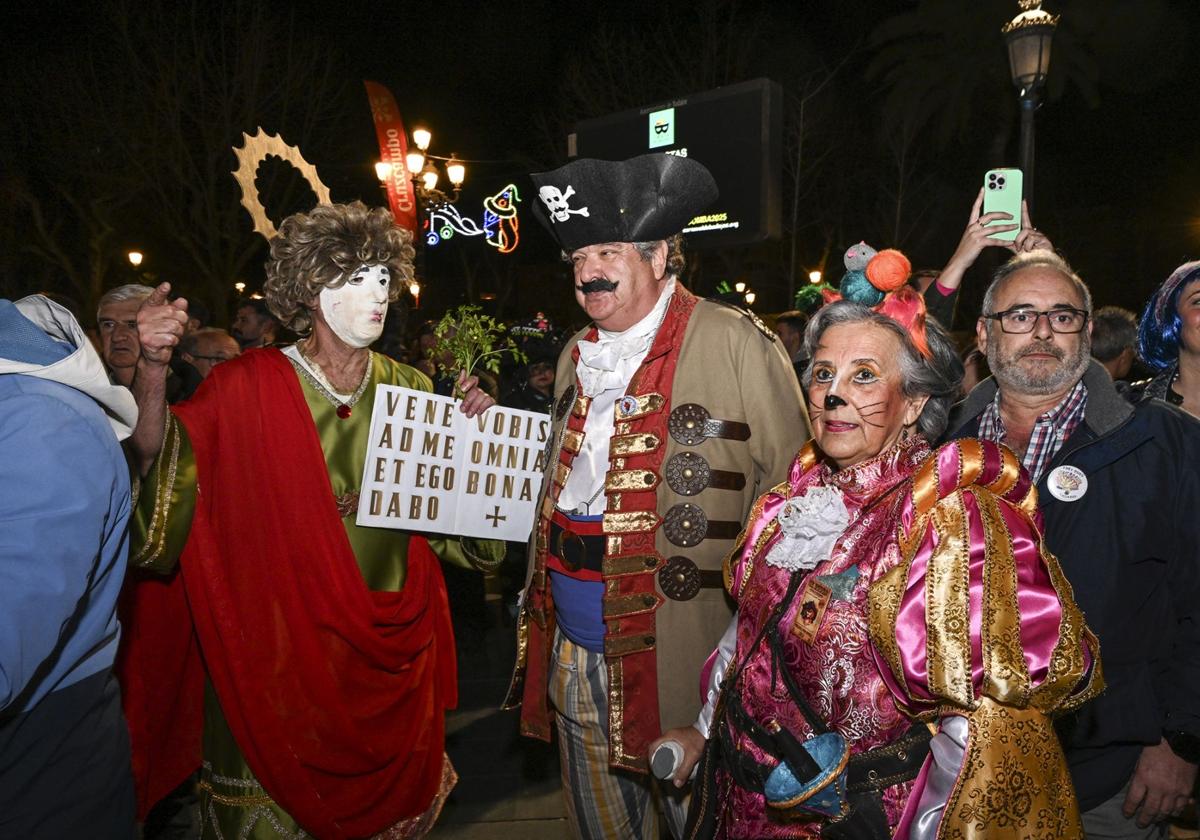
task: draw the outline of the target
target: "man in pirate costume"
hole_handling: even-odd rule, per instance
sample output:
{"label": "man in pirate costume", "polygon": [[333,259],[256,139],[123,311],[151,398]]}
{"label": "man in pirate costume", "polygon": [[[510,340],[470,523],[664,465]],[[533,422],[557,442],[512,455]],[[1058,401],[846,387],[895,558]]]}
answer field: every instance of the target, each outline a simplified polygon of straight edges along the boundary
{"label": "man in pirate costume", "polygon": [[[648,155],[621,162],[582,159],[549,173],[533,174],[548,226],[572,266],[576,298],[594,323],[572,338],[559,358],[546,481],[541,490],[518,629],[518,661],[507,703],[522,705],[521,731],[549,741],[552,721],[557,723],[569,819],[578,837],[658,837],[658,818],[647,773],[647,748],[665,729],[693,722],[702,704],[698,674],[732,616],[719,571],[755,497],[784,478],[790,459],[809,431],[795,375],[775,336],[751,314],[723,304],[698,299],[682,286],[681,229],[717,197],[711,173],[696,161],[668,155]],[[666,809],[672,831],[682,830],[682,792],[671,792]]]}
{"label": "man in pirate costume", "polygon": [[[446,594],[436,556],[459,565],[499,563],[502,542],[430,538],[389,530],[357,527],[354,517],[377,384],[432,390],[428,377],[367,349],[382,331],[387,306],[412,279],[412,240],[385,211],[357,204],[325,205],[287,219],[271,242],[265,295],[277,318],[304,338],[291,347],[255,349],[215,369],[192,400],[167,410],[162,393],[167,361],[186,324],[186,301],[167,302],[168,284],[162,284],[137,313],[142,354],[133,387],[142,415],[133,437],[134,462],[143,477],[130,562],[144,569],[180,571],[166,583],[140,585],[126,614],[131,636],[122,665],[142,811],[201,763],[200,802],[204,838],[415,837],[429,830],[455,777],[443,753],[444,711],[456,702],[455,660]],[[472,378],[460,377],[464,412],[471,417],[493,404]]]}

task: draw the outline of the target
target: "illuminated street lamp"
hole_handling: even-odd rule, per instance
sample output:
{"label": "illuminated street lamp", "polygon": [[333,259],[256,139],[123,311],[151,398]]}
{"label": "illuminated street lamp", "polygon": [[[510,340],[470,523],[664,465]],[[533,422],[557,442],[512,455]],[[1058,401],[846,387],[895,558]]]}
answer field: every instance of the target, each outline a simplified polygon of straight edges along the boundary
{"label": "illuminated street lamp", "polygon": [[450,182],[456,189],[460,188],[465,180],[465,166],[452,154],[446,165],[447,176]]}
{"label": "illuminated street lamp", "polygon": [[243,294],[246,288],[246,283],[238,281],[234,285],[235,289],[239,295]]}
{"label": "illuminated street lamp", "polygon": [[744,296],[744,299],[747,305],[751,305],[755,302],[756,298],[756,293],[752,291],[747,291]]}
{"label": "illuminated street lamp", "polygon": [[439,174],[436,168],[430,161],[420,172],[420,180],[426,192],[432,193],[436,189],[439,178]]}
{"label": "illuminated street lamp", "polygon": [[133,267],[136,268],[140,267],[144,259],[144,255],[141,251],[132,250],[127,253],[128,260]]}
{"label": "illuminated street lamp", "polygon": [[819,270],[814,270],[809,272],[808,277],[810,284],[818,284],[822,281],[823,273]]}
{"label": "illuminated street lamp", "polygon": [[[448,158],[428,153],[433,134],[427,129],[420,126],[412,131],[413,144],[406,153],[405,164],[414,184],[419,199],[427,206],[456,203],[466,176],[466,166],[453,154]],[[386,184],[392,174],[392,164],[381,161],[374,165],[377,178]],[[442,161],[446,171],[447,179],[453,188],[452,194],[437,189],[441,174],[435,161]]]}
{"label": "illuminated street lamp", "polygon": [[1018,0],[1022,12],[1003,27],[1002,31],[1008,50],[1011,77],[1019,96],[1021,112],[1020,135],[1020,166],[1023,172],[1024,196],[1029,204],[1033,204],[1034,164],[1034,113],[1040,105],[1042,91],[1049,71],[1052,40],[1060,17],[1051,15],[1041,9],[1041,0]]}

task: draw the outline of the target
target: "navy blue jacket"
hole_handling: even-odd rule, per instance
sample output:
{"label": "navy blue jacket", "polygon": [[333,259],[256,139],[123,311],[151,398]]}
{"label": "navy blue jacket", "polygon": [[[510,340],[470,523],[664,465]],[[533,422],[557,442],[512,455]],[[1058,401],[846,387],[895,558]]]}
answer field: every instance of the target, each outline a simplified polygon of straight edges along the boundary
{"label": "navy blue jacket", "polygon": [[[1046,545],[1058,557],[1091,629],[1098,635],[1106,691],[1059,725],[1081,808],[1088,810],[1117,794],[1131,776],[1142,747],[1159,743],[1164,729],[1183,730],[1200,736],[1200,421],[1158,399],[1132,407],[1118,393],[1105,369],[1093,360],[1083,379],[1088,395],[1084,419],[1058,453],[1038,484],[1039,506],[1044,514]],[[980,415],[998,390],[993,378],[978,385],[953,412],[950,439],[977,436]],[[1086,493],[1072,502],[1059,501],[1048,491],[1046,482],[1054,468],[1064,464],[1079,468],[1087,477]]]}

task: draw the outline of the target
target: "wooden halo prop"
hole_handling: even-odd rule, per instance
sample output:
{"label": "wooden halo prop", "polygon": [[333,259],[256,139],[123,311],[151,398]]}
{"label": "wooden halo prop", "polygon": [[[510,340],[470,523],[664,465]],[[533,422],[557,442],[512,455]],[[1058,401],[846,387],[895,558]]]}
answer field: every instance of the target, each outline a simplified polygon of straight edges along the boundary
{"label": "wooden halo prop", "polygon": [[243,146],[232,148],[238,160],[238,167],[232,172],[241,189],[242,197],[241,202],[251,216],[255,231],[269,241],[279,232],[266,213],[254,182],[260,165],[267,156],[275,156],[292,165],[312,188],[320,204],[332,204],[329,190],[321,181],[314,165],[308,162],[297,148],[286,143],[278,136],[265,132],[260,126],[254,135],[243,133]]}

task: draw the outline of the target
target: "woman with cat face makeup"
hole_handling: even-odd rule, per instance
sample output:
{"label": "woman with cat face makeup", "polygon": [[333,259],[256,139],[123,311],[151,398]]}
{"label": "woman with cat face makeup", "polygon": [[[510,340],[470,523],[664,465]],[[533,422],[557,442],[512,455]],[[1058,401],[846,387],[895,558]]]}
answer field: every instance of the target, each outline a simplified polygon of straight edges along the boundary
{"label": "woman with cat face makeup", "polygon": [[[711,664],[709,702],[696,725],[665,733],[693,755],[706,734],[687,837],[754,837],[937,838],[978,825],[992,837],[1080,837],[1078,810],[1049,714],[1081,704],[1101,689],[1098,650],[1055,560],[1042,545],[1034,488],[1010,451],[971,439],[932,449],[957,395],[963,368],[945,332],[919,309],[875,307],[842,299],[816,313],[806,332],[805,349],[811,360],[803,379],[815,437],[799,451],[786,481],[759,498],[726,567],[726,583],[739,609]],[[687,778],[694,762],[684,762],[674,778]]]}

